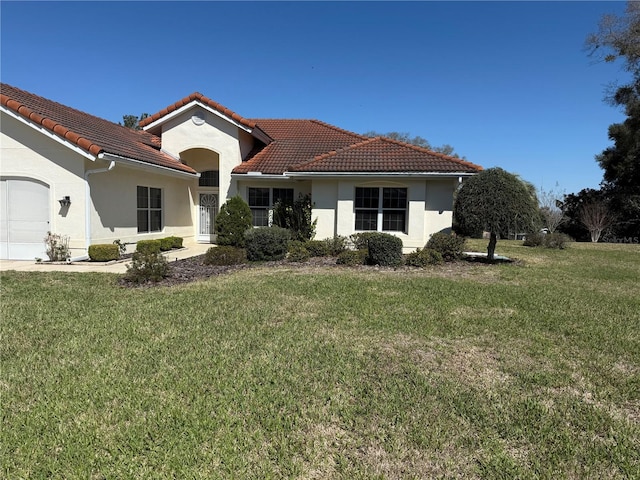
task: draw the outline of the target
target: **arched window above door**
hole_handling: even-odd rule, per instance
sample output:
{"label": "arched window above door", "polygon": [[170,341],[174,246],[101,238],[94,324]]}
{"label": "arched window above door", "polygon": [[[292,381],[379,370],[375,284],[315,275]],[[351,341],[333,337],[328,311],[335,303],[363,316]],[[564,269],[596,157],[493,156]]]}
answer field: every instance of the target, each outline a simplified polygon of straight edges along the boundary
{"label": "arched window above door", "polygon": [[209,171],[200,172],[199,186],[204,187],[219,187],[219,170],[207,170]]}

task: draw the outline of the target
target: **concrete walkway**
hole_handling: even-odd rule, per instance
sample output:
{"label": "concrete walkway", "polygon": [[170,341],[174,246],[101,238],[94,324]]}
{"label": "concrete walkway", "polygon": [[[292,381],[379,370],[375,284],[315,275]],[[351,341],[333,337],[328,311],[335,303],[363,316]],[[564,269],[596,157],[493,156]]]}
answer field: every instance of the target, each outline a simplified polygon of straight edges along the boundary
{"label": "concrete walkway", "polygon": [[[60,263],[53,264],[48,262],[37,263],[32,260],[0,260],[0,271],[16,270],[17,271],[43,271],[86,272],[125,273],[127,265],[130,264],[130,260],[118,262],[108,263],[91,262],[87,261],[83,262],[77,262],[64,264]],[[211,244],[189,243],[183,249],[170,251],[164,253],[169,262],[200,255],[205,253],[212,245]]]}

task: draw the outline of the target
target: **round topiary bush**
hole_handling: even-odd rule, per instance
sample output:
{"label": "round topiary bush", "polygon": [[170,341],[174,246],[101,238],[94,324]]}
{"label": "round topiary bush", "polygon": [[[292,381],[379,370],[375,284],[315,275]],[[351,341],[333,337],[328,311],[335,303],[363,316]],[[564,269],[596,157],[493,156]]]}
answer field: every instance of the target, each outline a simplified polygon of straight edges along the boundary
{"label": "round topiary bush", "polygon": [[401,239],[390,234],[382,233],[377,233],[369,235],[367,243],[368,247],[368,253],[367,262],[372,265],[387,266],[400,266],[403,262],[402,248],[403,244]]}
{"label": "round topiary bush", "polygon": [[251,229],[246,231],[244,235],[248,261],[262,261],[281,260],[287,255],[290,233],[286,228],[275,227],[260,227]]}
{"label": "round topiary bush", "polygon": [[461,257],[465,243],[465,238],[451,234],[441,233],[434,233],[426,244],[425,248],[435,250],[440,253],[445,261],[453,261]]}

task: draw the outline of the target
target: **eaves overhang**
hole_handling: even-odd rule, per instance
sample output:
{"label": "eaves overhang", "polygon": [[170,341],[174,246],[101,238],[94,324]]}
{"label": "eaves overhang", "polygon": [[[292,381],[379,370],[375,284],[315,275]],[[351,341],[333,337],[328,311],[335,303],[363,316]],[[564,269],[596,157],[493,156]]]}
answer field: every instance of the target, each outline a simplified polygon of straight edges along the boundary
{"label": "eaves overhang", "polygon": [[196,172],[192,173],[178,170],[163,166],[153,164],[115,154],[105,152],[98,154],[98,158],[102,160],[113,161],[139,169],[141,169],[158,173],[158,169],[164,174],[179,177],[198,178],[202,175]]}
{"label": "eaves overhang", "polygon": [[0,105],[0,111],[5,114],[53,140],[78,154],[91,161],[96,161],[97,156],[91,153],[65,138],[58,135],[54,132],[44,126],[29,119],[2,105]]}

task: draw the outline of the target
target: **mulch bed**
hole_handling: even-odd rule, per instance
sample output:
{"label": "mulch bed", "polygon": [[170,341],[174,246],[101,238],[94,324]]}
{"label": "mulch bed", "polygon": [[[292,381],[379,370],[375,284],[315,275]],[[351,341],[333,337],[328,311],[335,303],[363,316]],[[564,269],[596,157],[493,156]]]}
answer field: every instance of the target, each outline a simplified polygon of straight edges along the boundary
{"label": "mulch bed", "polygon": [[[206,279],[246,269],[259,268],[266,268],[307,271],[314,271],[333,269],[339,269],[351,271],[374,272],[374,271],[403,273],[416,272],[424,272],[430,276],[447,277],[468,277],[481,261],[470,261],[462,260],[429,267],[425,269],[406,266],[399,267],[361,266],[345,266],[336,264],[336,257],[313,257],[305,262],[291,262],[286,260],[266,262],[249,263],[227,266],[219,266],[207,265],[203,263],[205,254],[193,257],[169,262],[170,270],[169,275],[161,281],[138,284],[126,280],[123,276],[119,280],[119,284],[125,287],[145,288],[157,286],[173,286]],[[485,263],[488,268],[491,266]]]}

